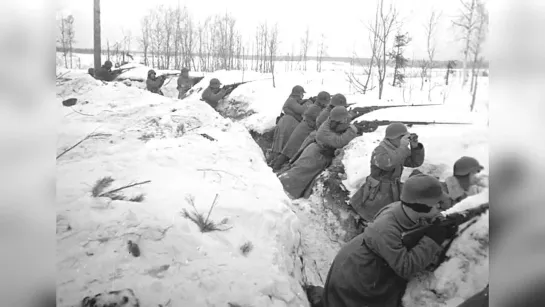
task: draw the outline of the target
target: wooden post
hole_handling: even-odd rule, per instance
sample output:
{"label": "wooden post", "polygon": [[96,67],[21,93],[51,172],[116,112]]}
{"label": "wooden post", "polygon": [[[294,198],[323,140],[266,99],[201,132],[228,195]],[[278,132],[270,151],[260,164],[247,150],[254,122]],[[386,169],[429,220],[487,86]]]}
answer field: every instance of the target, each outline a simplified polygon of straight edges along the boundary
{"label": "wooden post", "polygon": [[95,70],[96,70],[101,67],[101,36],[100,13],[100,0],[94,0],[94,66]]}

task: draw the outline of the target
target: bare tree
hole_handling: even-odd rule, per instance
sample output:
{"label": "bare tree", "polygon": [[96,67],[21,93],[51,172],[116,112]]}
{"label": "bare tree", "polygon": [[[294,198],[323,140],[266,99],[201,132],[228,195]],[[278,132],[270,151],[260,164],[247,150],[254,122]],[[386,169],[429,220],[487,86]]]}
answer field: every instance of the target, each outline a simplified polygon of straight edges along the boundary
{"label": "bare tree", "polygon": [[140,39],[139,37],[140,46],[142,47],[144,60],[144,65],[148,66],[148,49],[150,46],[150,34],[151,28],[150,17],[148,16],[144,16],[141,21],[141,29],[142,35]]}
{"label": "bare tree", "polygon": [[276,23],[273,28],[270,30],[269,51],[269,55],[270,69],[272,76],[273,81],[273,85],[274,89],[276,87],[275,82],[275,60],[278,48],[279,41],[278,40],[278,26]]}
{"label": "bare tree", "polygon": [[325,35],[323,32],[320,36],[319,45],[318,43],[317,50],[317,72],[321,72],[322,70],[322,64],[323,58],[326,52],[327,48],[327,46],[325,42]]}
{"label": "bare tree", "polygon": [[312,43],[310,40],[310,31],[308,25],[305,32],[305,33],[302,39],[301,40],[301,53],[302,59],[304,64],[303,69],[305,72],[307,69],[307,59],[308,51]]}
{"label": "bare tree", "polygon": [[472,68],[472,78],[471,82],[472,100],[470,108],[472,112],[474,110],[478,81],[478,66],[484,61],[480,55],[481,50],[481,46],[485,39],[488,32],[488,28],[489,18],[488,13],[484,4],[482,3],[478,3],[477,12],[478,16],[477,19],[478,21],[476,30],[476,34],[471,47],[474,57]]}
{"label": "bare tree", "polygon": [[449,78],[450,74],[454,73],[453,72],[454,67],[455,69],[457,62],[453,60],[449,60],[447,64],[447,71],[445,77],[445,85],[448,85]]}
{"label": "bare tree", "polygon": [[478,0],[460,0],[462,7],[458,15],[456,20],[452,21],[453,25],[461,29],[465,46],[463,50],[464,59],[463,64],[463,85],[465,85],[467,81],[467,66],[468,58],[470,54],[470,50],[473,34],[476,28],[477,22],[477,15],[476,11],[478,6],[477,3]]}
{"label": "bare tree", "polygon": [[61,16],[60,20],[58,21],[59,35],[58,40],[61,45],[61,49],[63,54],[65,66],[65,68],[68,68],[68,63],[67,58],[69,51],[67,35],[65,17]]}
{"label": "bare tree", "polygon": [[[436,12],[436,10],[433,10],[430,15],[429,19],[424,26],[427,40],[427,50],[429,70],[430,76],[434,67],[434,59],[436,51],[436,35],[437,25],[440,18],[442,14],[441,12]],[[428,91],[428,101],[432,100],[431,99],[431,77],[430,79]],[[422,83],[421,90],[423,89],[423,81]],[[426,73],[427,76],[427,70]]]}
{"label": "bare tree", "polygon": [[387,46],[390,36],[398,17],[398,13],[395,7],[391,3],[387,12],[384,11],[384,0],[379,0],[379,7],[378,14],[379,16],[377,26],[372,29],[372,32],[378,37],[377,44],[378,44],[377,48],[378,52],[374,56],[377,64],[379,88],[379,99],[381,99],[384,87],[384,81],[386,77],[386,73],[388,60]]}

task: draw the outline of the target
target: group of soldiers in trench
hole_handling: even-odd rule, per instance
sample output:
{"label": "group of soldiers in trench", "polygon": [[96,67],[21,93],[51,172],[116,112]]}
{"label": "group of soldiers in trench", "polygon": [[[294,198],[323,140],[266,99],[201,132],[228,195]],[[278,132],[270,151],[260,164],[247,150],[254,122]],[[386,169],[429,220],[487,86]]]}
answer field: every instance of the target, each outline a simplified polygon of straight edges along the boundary
{"label": "group of soldiers in trench", "polygon": [[[225,89],[220,88],[221,84],[218,79],[214,78],[210,80],[209,86],[204,90],[201,99],[207,103],[215,109],[216,109],[219,101],[226,96],[227,93]],[[107,81],[113,81],[125,70],[121,69],[112,70],[113,65],[111,61],[107,60],[101,67],[95,70],[89,69],[89,74],[98,80]],[[164,96],[161,87],[165,84],[165,80],[170,75],[164,74],[166,75],[157,76],[155,70],[151,69],[147,72],[146,87],[147,91]],[[194,86],[194,82],[189,78],[189,69],[183,67],[177,80],[178,99],[183,99],[191,88]]]}
{"label": "group of soldiers in trench", "polygon": [[[350,199],[350,205],[363,221],[364,231],[341,248],[330,267],[319,306],[332,307],[389,306],[399,306],[408,281],[414,274],[424,270],[437,259],[443,251],[443,243],[455,235],[458,226],[447,226],[433,225],[413,248],[404,247],[401,238],[403,232],[415,228],[423,221],[433,217],[469,196],[482,192],[477,175],[483,168],[475,158],[463,156],[453,164],[453,175],[442,182],[415,169],[403,184],[400,180],[404,167],[417,168],[423,164],[425,157],[425,147],[418,139],[418,135],[410,133],[403,123],[395,122],[386,126],[384,138],[372,152],[370,160],[370,173],[354,195]],[[363,132],[361,127],[350,123],[358,112],[348,110],[346,96],[339,94],[331,95],[324,91],[319,93],[314,101],[303,99],[305,94],[303,87],[296,85],[283,106],[281,115],[276,125],[271,152],[267,159],[268,164],[276,171],[286,193],[293,198],[308,197],[316,178],[331,164],[337,149],[341,149]],[[488,287],[478,294],[480,299],[487,299]]]}
{"label": "group of soldiers in trench", "polygon": [[[425,147],[418,139],[418,135],[410,133],[403,123],[395,122],[386,126],[384,138],[372,152],[370,162],[370,173],[354,195],[350,199],[350,205],[361,218],[365,230],[341,248],[331,265],[317,306],[332,307],[378,307],[401,306],[401,300],[410,277],[426,268],[435,261],[443,251],[443,243],[455,235],[458,226],[432,225],[416,245],[410,248],[403,245],[402,234],[466,198],[482,191],[476,175],[484,168],[475,158],[463,156],[453,164],[453,175],[442,182],[415,169],[403,184],[400,180],[404,167],[417,168],[423,164],[425,157]],[[353,118],[360,115],[357,110],[349,110],[346,98],[341,94],[331,95],[323,90],[313,99],[304,99],[305,89],[298,85],[293,88],[289,97],[284,104],[276,125],[271,151],[266,161],[278,175],[286,193],[293,198],[308,197],[316,178],[332,163],[337,149],[341,149],[364,132],[362,127],[351,123]],[[219,80],[214,78],[203,92],[202,99],[215,109],[226,93]],[[149,70],[146,82],[147,90],[162,95],[160,88],[166,79],[162,76],[157,78],[154,70]],[[188,76],[188,70],[183,68],[177,81],[180,100],[193,85]],[[95,78],[111,82],[117,75],[111,72],[111,62],[107,61],[103,67],[94,74]],[[459,306],[477,306],[488,300],[488,286],[486,288]]]}

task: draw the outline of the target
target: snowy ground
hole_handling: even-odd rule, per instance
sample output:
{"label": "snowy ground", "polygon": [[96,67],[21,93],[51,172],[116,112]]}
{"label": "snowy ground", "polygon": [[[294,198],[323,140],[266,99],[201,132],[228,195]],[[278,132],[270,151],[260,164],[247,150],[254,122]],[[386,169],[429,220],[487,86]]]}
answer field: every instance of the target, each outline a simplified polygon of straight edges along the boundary
{"label": "snowy ground", "polygon": [[[224,306],[228,303],[257,306],[306,306],[306,298],[299,285],[298,258],[300,223],[289,207],[281,185],[264,161],[263,155],[244,127],[221,117],[206,104],[192,99],[177,101],[118,83],[105,84],[84,75],[57,88],[59,112],[59,153],[92,132],[102,135],[87,140],[57,160],[57,294],[59,306],[74,306],[85,297],[106,291],[132,288],[143,306],[156,306],[170,301],[170,306]],[[121,194],[129,199],[144,194],[143,202],[112,200],[107,197],[92,197],[91,193],[96,181],[110,175],[115,181],[104,191],[147,180],[152,182],[123,190]],[[181,215],[183,209],[192,210],[187,197],[192,195],[197,210],[206,216],[216,194],[219,201],[210,216],[224,231],[201,233],[196,224]],[[142,255],[136,258],[128,254],[127,241],[137,242]],[[60,101],[73,96],[82,102],[71,108],[62,107]],[[245,257],[239,248],[246,242],[252,242],[253,248]]]}

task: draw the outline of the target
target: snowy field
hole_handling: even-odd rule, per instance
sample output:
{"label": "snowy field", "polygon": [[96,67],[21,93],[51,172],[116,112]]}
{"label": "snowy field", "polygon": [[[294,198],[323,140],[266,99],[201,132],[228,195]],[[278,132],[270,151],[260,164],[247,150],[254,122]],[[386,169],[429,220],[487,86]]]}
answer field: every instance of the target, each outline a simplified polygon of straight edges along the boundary
{"label": "snowy field", "polygon": [[[316,193],[308,200],[289,201],[276,177],[266,165],[261,150],[249,135],[248,130],[263,133],[274,128],[275,121],[294,84],[303,85],[309,98],[323,90],[345,94],[349,102],[360,106],[434,103],[439,106],[388,109],[373,112],[358,119],[467,122],[472,125],[442,125],[414,126],[408,130],[417,134],[426,148],[426,160],[420,170],[443,179],[451,175],[453,162],[463,155],[474,156],[484,166],[483,185],[488,186],[488,77],[480,77],[475,112],[469,112],[470,95],[468,89],[461,90],[460,80],[454,76],[446,87],[441,74],[431,80],[431,95],[427,86],[420,92],[421,78],[409,78],[403,88],[385,86],[383,100],[378,100],[376,89],[366,95],[355,93],[342,70],[322,72],[280,72],[276,74],[274,89],[271,75],[245,71],[190,72],[190,76],[204,78],[183,101],[169,99],[177,97],[176,78],[169,79],[163,89],[166,98],[141,90],[148,68],[133,62],[137,68],[120,76],[124,81],[105,84],[88,76],[86,69],[72,70],[65,76],[73,79],[57,86],[59,113],[59,153],[94,131],[104,135],[87,140],[57,160],[57,204],[58,288],[59,306],[70,306],[88,295],[125,288],[133,288],[143,306],[155,306],[171,300],[171,306],[225,306],[229,302],[243,306],[309,306],[299,284],[304,281],[321,286],[340,244],[329,239],[315,217],[320,215],[323,222],[331,221],[331,216],[315,209],[320,197]],[[488,217],[486,213],[455,241],[448,253],[453,257],[429,275],[419,277],[412,281],[404,300],[405,306],[453,306],[484,287],[488,280]],[[346,147],[343,159],[346,175],[343,184],[350,193],[354,193],[368,173],[370,153],[384,136],[384,126],[356,138]],[[238,87],[219,106],[219,111],[233,120],[223,118],[199,98],[202,92],[214,76],[224,84],[251,81]],[[106,197],[92,197],[91,192],[96,181],[110,175],[115,181],[104,191],[147,180],[152,182],[122,190],[128,199],[144,194],[143,202],[112,200]],[[224,231],[201,233],[195,224],[182,216],[183,209],[192,211],[187,195],[193,195],[196,208],[206,216],[217,193],[218,201],[210,216]],[[465,208],[489,201],[486,191],[461,203],[456,208]],[[142,255],[136,259],[126,251],[128,239],[140,245]],[[73,108],[62,107],[61,100],[73,97],[80,99]],[[239,249],[245,242],[252,242],[253,248],[246,256]],[[304,256],[306,267],[302,268],[299,256]],[[156,70],[159,75],[173,71]],[[402,180],[413,170],[407,169]],[[57,68],[57,75],[67,69]]]}
{"label": "snowy field", "polygon": [[[300,224],[290,208],[280,183],[266,165],[261,151],[243,126],[222,118],[207,105],[196,100],[188,99],[182,102],[159,96],[118,82],[105,85],[84,75],[59,87],[84,103],[68,108],[62,106],[59,96],[59,128],[58,143],[59,153],[92,132],[100,135],[89,139],[57,159],[57,246],[58,306],[75,306],[83,297],[106,291],[132,288],[143,306],[156,306],[170,301],[170,306],[224,306],[228,303],[257,306],[305,306],[305,297],[299,284],[297,266]],[[108,197],[92,197],[92,191],[97,180],[109,176],[115,180],[104,192],[133,183],[151,180],[151,182],[123,190],[121,194],[128,199],[144,195],[141,201],[113,200]],[[224,231],[201,233],[197,225],[181,215],[184,208],[192,213],[191,196],[197,211],[207,215],[216,195],[217,203],[210,216]],[[140,257],[133,257],[126,248],[129,240],[138,244],[141,251]],[[254,247],[245,256],[240,250],[247,241]]]}

